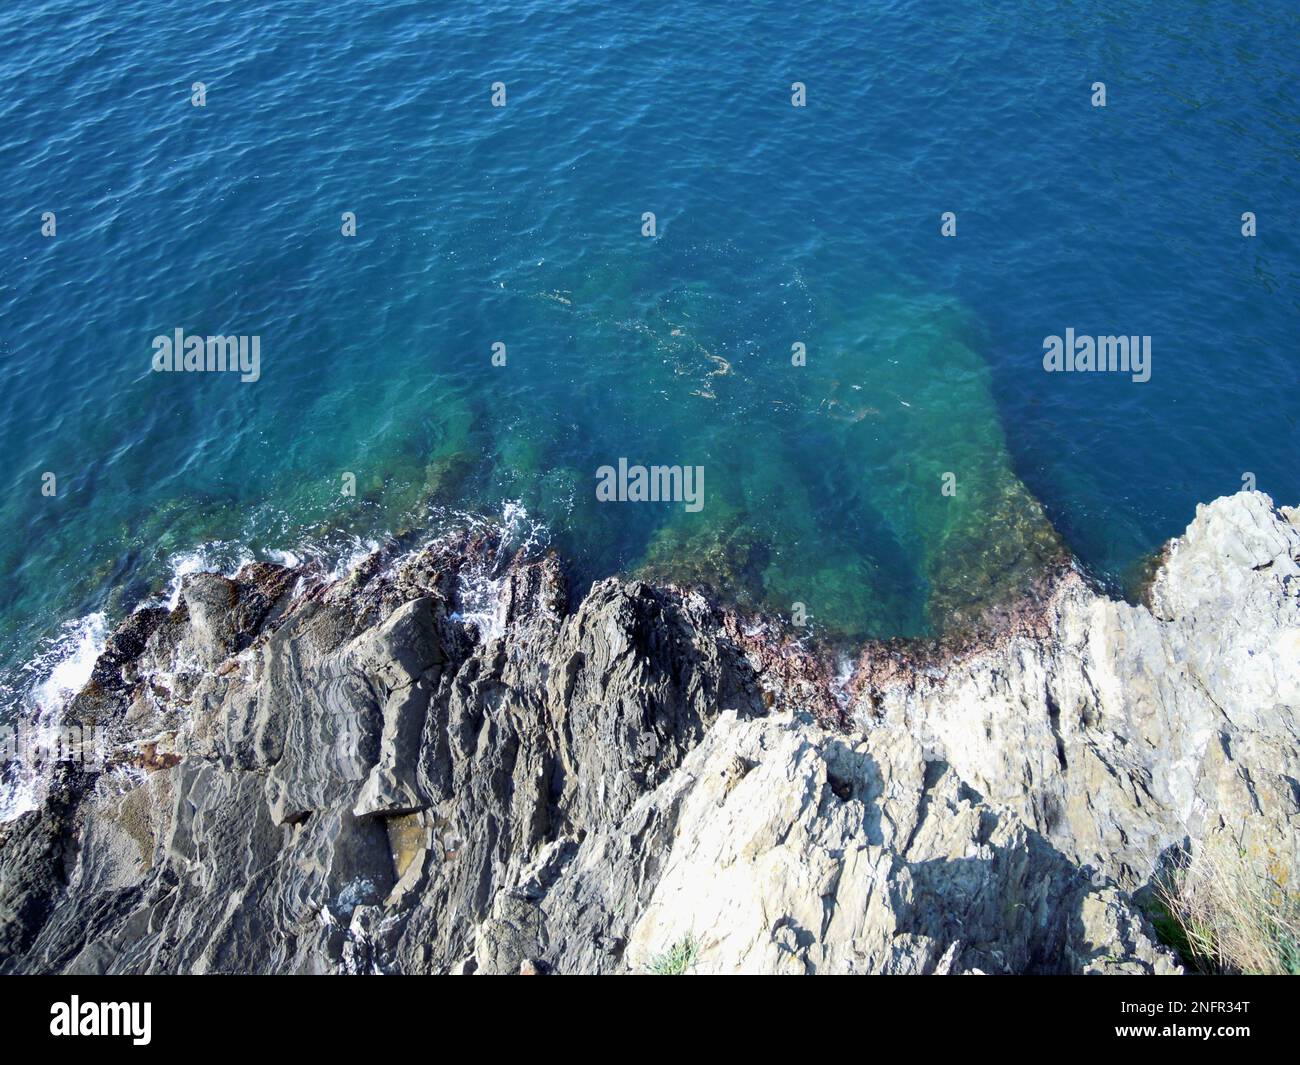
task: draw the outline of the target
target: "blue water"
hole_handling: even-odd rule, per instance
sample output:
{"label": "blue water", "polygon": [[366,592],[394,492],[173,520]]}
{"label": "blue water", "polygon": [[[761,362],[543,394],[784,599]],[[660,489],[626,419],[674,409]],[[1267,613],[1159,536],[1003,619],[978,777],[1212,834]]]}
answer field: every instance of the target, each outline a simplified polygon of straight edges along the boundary
{"label": "blue water", "polygon": [[[284,551],[340,556],[372,539],[519,505],[573,561],[576,580],[616,572],[712,581],[727,595],[788,613],[796,601],[828,632],[857,636],[931,633],[1014,590],[1063,543],[1102,579],[1121,587],[1148,553],[1185,526],[1197,503],[1238,489],[1246,472],[1279,501],[1300,502],[1297,359],[1300,16],[1292,3],[878,4],[761,0],[751,3],[201,3],[15,1],[0,10],[0,571],[0,660],[13,698],[69,620],[116,616],[164,590],[180,568]],[[261,336],[261,378],[150,373],[151,338],[175,331]],[[1152,380],[1042,371],[1043,338],[1065,332],[1152,336]],[[595,501],[595,470],[618,461],[703,465],[705,508]],[[943,211],[957,212],[957,237],[939,235]],[[1242,211],[1258,215],[1258,237],[1240,235]],[[807,108],[790,106],[793,81],[807,84]],[[1090,106],[1092,82],[1106,82],[1107,107]],[[808,366],[791,366],[791,343],[807,344]],[[340,234],[342,212],[356,212],[356,238]],[[506,107],[489,105],[494,81],[507,84]],[[41,236],[43,211],[56,212],[57,236]],[[640,235],[645,211],[657,214],[657,238]],[[206,107],[190,105],[193,82],[207,84]],[[41,495],[43,473],[57,475],[57,496]]]}

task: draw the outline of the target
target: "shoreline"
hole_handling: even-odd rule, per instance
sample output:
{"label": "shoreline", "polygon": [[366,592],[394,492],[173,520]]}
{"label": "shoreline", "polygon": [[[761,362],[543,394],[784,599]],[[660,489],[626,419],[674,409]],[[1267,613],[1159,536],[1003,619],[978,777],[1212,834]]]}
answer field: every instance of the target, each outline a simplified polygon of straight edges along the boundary
{"label": "shoreline", "polygon": [[[1300,777],[1300,514],[1253,492],[1210,503],[1162,553],[1145,607],[1107,598],[1073,565],[1044,576],[1042,594],[1000,614],[1000,626],[952,639],[866,641],[846,661],[780,621],[722,605],[700,589],[607,577],[572,595],[555,552],[514,550],[490,527],[445,536],[412,549],[395,540],[334,581],[320,567],[249,563],[233,578],[194,572],[181,581],[177,606],[137,609],[113,633],[63,720],[104,729],[114,752],[100,773],[58,764],[40,806],[0,828],[0,971],[226,971],[233,966],[263,971],[348,971],[361,953],[379,971],[507,971],[527,960],[555,971],[624,971],[644,964],[650,940],[682,935],[683,907],[656,904],[657,891],[707,900],[723,876],[756,907],[739,929],[717,929],[700,958],[719,971],[776,971],[790,960],[823,971],[1173,971],[1178,961],[1157,943],[1138,902],[1172,852],[1236,832],[1296,871],[1300,799],[1284,783]],[[929,905],[868,893],[869,928],[770,948],[746,921],[811,905],[801,885],[698,849],[726,824],[779,865],[841,864],[853,853],[888,858],[884,884],[975,848],[989,896],[1045,891],[1040,926],[979,910],[990,934],[1017,945],[1019,962],[999,969],[987,951],[957,943]],[[235,847],[260,854],[281,884],[254,902],[261,937],[216,949],[208,901],[183,887],[196,861],[219,895],[250,890],[242,870],[202,856]],[[129,913],[163,905],[181,915],[179,954],[113,936],[93,952],[75,915],[108,885]],[[521,958],[485,960],[497,923],[524,921],[535,932]],[[372,938],[379,921],[439,929],[434,949]],[[643,819],[678,826],[643,853],[625,848]],[[332,932],[300,941],[283,906],[316,915]],[[803,827],[797,844],[758,841],[766,818]],[[622,947],[594,955],[580,931],[593,921]],[[740,809],[729,806],[732,789],[752,774],[767,781]],[[891,945],[901,921],[927,931],[901,955]],[[470,923],[451,930],[437,920],[451,901]],[[872,829],[873,808],[909,833]],[[1072,931],[1084,910],[1112,916],[1083,924],[1085,943]],[[679,820],[693,810],[694,842],[684,842]],[[831,816],[830,798],[861,811]],[[960,880],[940,879],[933,891],[960,891]],[[970,818],[972,836],[947,837]]]}

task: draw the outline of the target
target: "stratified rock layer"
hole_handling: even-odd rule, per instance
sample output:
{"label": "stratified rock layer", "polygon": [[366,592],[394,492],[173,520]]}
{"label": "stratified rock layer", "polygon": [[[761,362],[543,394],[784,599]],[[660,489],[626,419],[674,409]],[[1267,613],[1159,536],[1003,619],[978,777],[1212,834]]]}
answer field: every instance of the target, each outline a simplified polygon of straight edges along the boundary
{"label": "stratified rock layer", "polygon": [[942,654],[884,645],[867,648],[846,686],[832,685],[826,663],[764,621],[741,617],[693,591],[606,579],[570,605],[556,559],[505,558],[490,537],[448,539],[396,559],[375,556],[343,582],[259,563],[230,580],[210,574],[188,578],[176,611],[140,611],[117,632],[67,720],[109,729],[116,764],[98,774],[61,766],[42,808],[0,827],[0,972],[610,972],[688,967],[695,972],[1176,972],[1133,899],[1173,849],[1195,850],[1220,833],[1297,871],[1300,818],[1300,528],[1260,494],[1246,493],[1208,505],[1164,557],[1145,608],[1109,601],[1070,573],[991,644]]}

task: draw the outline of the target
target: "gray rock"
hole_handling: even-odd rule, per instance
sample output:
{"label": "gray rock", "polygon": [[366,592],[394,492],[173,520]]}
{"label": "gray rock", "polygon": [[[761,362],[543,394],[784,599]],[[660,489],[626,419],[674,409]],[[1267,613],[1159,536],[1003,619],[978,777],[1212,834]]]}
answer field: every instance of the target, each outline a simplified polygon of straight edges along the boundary
{"label": "gray rock", "polygon": [[[67,717],[106,725],[115,745],[108,768],[58,773],[42,808],[0,827],[0,972],[614,972],[663,970],[668,955],[695,972],[1177,972],[1133,900],[1171,848],[1195,848],[1226,832],[1296,868],[1300,820],[1300,529],[1257,493],[1211,503],[1165,554],[1145,608],[1111,601],[1068,573],[1026,625],[938,659],[894,647],[868,647],[847,688],[834,687],[824,661],[697,592],[606,579],[570,608],[557,560],[506,556],[491,536],[453,536],[396,560],[380,554],[332,585],[311,570],[252,565],[232,579],[203,575],[187,579],[177,611],[135,614],[115,635]],[[460,619],[468,587],[494,593],[501,628],[483,634]]]}
{"label": "gray rock", "polygon": [[1013,811],[1072,859],[1132,887],[1146,882],[1169,849],[1229,834],[1247,851],[1300,872],[1300,737],[1300,599],[1295,592],[1300,533],[1261,493],[1242,493],[1201,508],[1185,536],[1170,545],[1150,591],[1154,611],[1098,597],[1076,574],[1062,582],[1046,609],[1050,620],[1047,635],[1017,635],[949,664],[940,676],[903,676],[878,687],[856,707],[862,727],[904,729],[919,737],[933,756],[943,758],[989,800]]}

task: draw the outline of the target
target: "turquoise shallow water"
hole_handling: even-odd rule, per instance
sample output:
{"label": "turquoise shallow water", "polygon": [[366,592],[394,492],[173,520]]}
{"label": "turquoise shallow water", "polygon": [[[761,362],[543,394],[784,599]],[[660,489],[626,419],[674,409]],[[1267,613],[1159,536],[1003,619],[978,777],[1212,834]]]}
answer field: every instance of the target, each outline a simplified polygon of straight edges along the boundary
{"label": "turquoise shallow water", "polygon": [[[1049,523],[1093,572],[1118,585],[1205,500],[1238,489],[1246,472],[1280,501],[1300,501],[1296,355],[1300,133],[1295,10],[1287,4],[1024,4],[975,12],[926,3],[593,4],[268,3],[16,3],[0,14],[0,371],[0,565],[0,664],[11,703],[121,612],[166,589],[180,569],[284,552],[342,557],[386,533],[519,505],[573,561],[578,581],[616,571],[710,580],[735,597],[787,613],[799,601],[825,631],[854,636],[926,634],[1012,588],[1056,547]],[[175,331],[261,337],[261,378],[150,373],[151,338]],[[596,503],[595,469],[618,460],[704,466],[706,507]],[[1042,338],[1066,331],[1152,337],[1152,379],[1042,372]],[[957,237],[940,236],[941,212],[957,212]],[[1093,81],[1107,83],[1107,108],[1089,106]],[[808,107],[791,107],[791,82],[807,84]],[[340,235],[341,212],[357,213],[357,237]],[[1240,235],[1245,210],[1257,213],[1259,237]],[[507,106],[490,107],[492,82],[507,84]],[[656,212],[658,237],[640,236],[644,211]],[[207,106],[190,106],[192,82],[207,84]],[[56,212],[57,236],[40,235],[43,211]],[[808,366],[790,365],[792,343],[806,344]],[[43,473],[57,475],[57,496],[41,495]]]}

